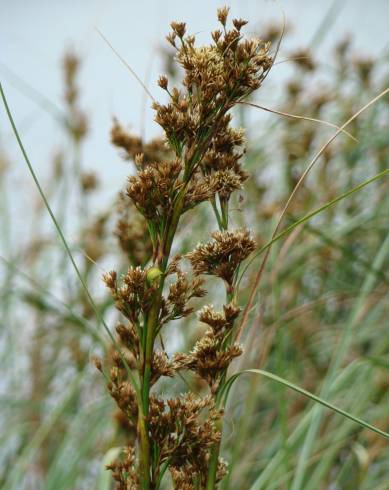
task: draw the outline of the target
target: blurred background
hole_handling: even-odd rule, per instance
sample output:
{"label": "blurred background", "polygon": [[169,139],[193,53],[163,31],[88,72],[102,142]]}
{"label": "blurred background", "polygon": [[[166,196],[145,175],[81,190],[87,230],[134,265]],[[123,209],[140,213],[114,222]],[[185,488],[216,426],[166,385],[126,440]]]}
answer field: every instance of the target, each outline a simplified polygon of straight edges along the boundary
{"label": "blurred background", "polygon": [[[114,1],[0,0],[0,79],[25,148],[84,277],[108,323],[115,324],[114,308],[100,281],[101,273],[112,268],[123,270],[130,264],[143,263],[147,232],[128,203],[117,197],[133,168],[109,142],[114,117],[145,141],[160,135],[146,91],[131,73],[131,68],[156,98],[164,98],[155,81],[164,72],[179,83],[180,77],[165,39],[171,20],[185,21],[200,43],[209,42],[209,33],[217,27],[216,11],[225,1]],[[105,390],[103,381],[89,360],[110,348],[55,232],[25,164],[3,107],[0,111],[0,353],[3,372],[0,382],[0,487],[6,489],[109,489],[113,487],[105,467],[129,435]],[[388,431],[389,280],[388,177],[378,179],[326,210],[276,244],[260,292],[260,306],[253,313],[245,342],[247,353],[238,367],[264,367]],[[388,1],[341,0],[314,2],[307,0],[230,0],[231,16],[250,20],[245,32],[277,44],[285,18],[285,32],[275,65],[252,102],[273,110],[341,124],[389,85]],[[389,490],[388,441],[328,411],[320,411],[303,398],[255,378],[242,381],[234,390],[228,413],[224,452],[232,470],[221,488],[314,490],[321,489]],[[252,176],[232,218],[233,224],[251,226],[260,246],[269,240],[279,213],[307,164],[335,130],[324,125],[242,106],[235,114],[236,124],[247,128],[248,147],[244,165]],[[286,226],[388,169],[389,105],[386,96],[347,128],[356,141],[343,134],[329,147],[299,192],[286,218]],[[207,240],[216,225],[209,210],[202,206],[200,216],[184,218],[179,245],[184,253],[200,240]],[[171,348],[188,349],[196,335],[196,319],[188,327],[177,326]],[[249,268],[240,296],[244,305],[258,261]],[[179,383],[169,388],[179,393],[185,388]]]}

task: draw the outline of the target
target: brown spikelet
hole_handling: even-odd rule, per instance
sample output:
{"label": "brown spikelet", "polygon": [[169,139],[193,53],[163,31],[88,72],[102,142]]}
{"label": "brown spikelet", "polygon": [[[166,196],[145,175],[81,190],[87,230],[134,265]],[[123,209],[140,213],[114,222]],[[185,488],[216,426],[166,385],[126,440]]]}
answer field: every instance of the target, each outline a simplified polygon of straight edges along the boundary
{"label": "brown spikelet", "polygon": [[232,284],[235,272],[239,264],[246,259],[255,248],[255,241],[251,238],[248,230],[237,230],[235,231],[216,232],[212,234],[213,241],[203,245],[199,244],[195,250],[187,254],[187,258],[190,260],[195,274],[206,274],[218,276],[225,280],[228,284]]}
{"label": "brown spikelet", "polygon": [[[104,280],[110,290],[121,318],[115,329],[121,352],[115,350],[110,356],[108,389],[126,420],[120,422],[130,436],[136,432],[136,440],[129,445],[123,458],[110,465],[118,489],[158,488],[165,470],[169,470],[174,488],[185,490],[215,488],[226,472],[226,465],[219,457],[223,409],[219,406],[220,394],[231,362],[243,352],[241,346],[234,341],[235,322],[240,312],[237,302],[236,282],[239,266],[256,247],[248,229],[228,230],[229,204],[234,192],[241,190],[248,176],[242,166],[245,141],[243,130],[233,127],[231,109],[261,85],[274,61],[269,53],[270,44],[257,38],[245,38],[242,31],[247,21],[235,18],[228,27],[229,8],[218,8],[217,17],[221,27],[213,32],[211,44],[199,46],[194,35],[188,34],[186,23],[173,21],[167,40],[175,48],[175,59],[184,72],[181,86],[173,86],[166,76],[160,76],[156,84],[166,92],[167,102],[154,101],[155,120],[163,130],[163,137],[147,143],[127,130],[115,119],[111,132],[111,141],[134,166],[125,191],[121,194],[116,234],[132,265],[120,279],[115,271],[104,274]],[[165,347],[165,339],[169,334],[167,323],[178,320],[185,325],[200,299],[207,294],[203,286],[202,273],[220,278],[226,302],[219,312],[208,304],[199,311],[198,318],[208,328],[195,341],[188,353],[177,352],[172,356]],[[181,244],[176,238],[182,216],[209,200],[220,228],[208,243],[200,244],[185,256],[192,266],[192,271],[185,271],[186,264],[179,253],[171,258],[174,248]],[[158,396],[159,385],[170,386],[169,378],[188,375],[187,370],[192,371],[193,385],[208,390],[208,395],[198,396],[193,391],[174,398]]]}

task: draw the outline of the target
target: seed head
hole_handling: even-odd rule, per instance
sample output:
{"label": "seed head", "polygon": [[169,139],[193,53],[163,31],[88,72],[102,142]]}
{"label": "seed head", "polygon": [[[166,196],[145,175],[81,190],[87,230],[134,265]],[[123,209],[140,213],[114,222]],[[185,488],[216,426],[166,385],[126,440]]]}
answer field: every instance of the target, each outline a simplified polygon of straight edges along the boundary
{"label": "seed head", "polygon": [[185,34],[186,30],[186,24],[182,22],[177,22],[173,21],[171,24],[171,27],[173,31],[179,38],[183,38]]}
{"label": "seed head", "polygon": [[217,16],[220,23],[225,27],[226,25],[227,20],[230,8],[225,6],[223,7],[218,9],[217,12]]}
{"label": "seed head", "polygon": [[248,22],[248,21],[241,19],[233,19],[233,22],[232,20],[234,27],[238,30],[236,31],[240,31],[242,27],[246,25]]}
{"label": "seed head", "polygon": [[115,291],[117,286],[117,275],[116,271],[109,271],[111,272],[104,273],[103,276],[103,280],[108,288],[112,290],[110,291]]}
{"label": "seed head", "polygon": [[166,76],[162,75],[163,76],[160,76],[157,83],[158,83],[159,87],[160,87],[165,90],[167,90],[168,86],[168,80]]}
{"label": "seed head", "polygon": [[207,274],[217,276],[223,278],[228,284],[232,284],[235,272],[239,264],[248,257],[248,256],[256,247],[255,241],[251,238],[248,230],[244,229],[232,231],[216,232],[212,234],[213,240],[204,245],[199,244],[194,251],[187,254],[187,258],[190,260],[195,274]]}

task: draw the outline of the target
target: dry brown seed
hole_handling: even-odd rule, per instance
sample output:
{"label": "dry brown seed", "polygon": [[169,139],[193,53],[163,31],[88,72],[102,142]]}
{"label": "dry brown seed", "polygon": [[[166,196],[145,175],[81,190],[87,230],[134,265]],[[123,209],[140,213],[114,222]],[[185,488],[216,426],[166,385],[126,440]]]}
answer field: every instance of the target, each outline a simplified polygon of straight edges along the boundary
{"label": "dry brown seed", "polygon": [[220,23],[224,26],[226,25],[226,22],[228,17],[229,9],[230,11],[229,7],[224,6],[224,7],[218,9],[217,12],[217,16]]}
{"label": "dry brown seed", "polygon": [[185,36],[186,28],[186,24],[182,22],[177,22],[173,21],[171,24],[171,27],[173,31],[178,37],[183,38],[184,34]]}
{"label": "dry brown seed", "polygon": [[168,80],[166,76],[162,75],[163,76],[160,76],[157,83],[162,89],[167,90],[168,86]]}

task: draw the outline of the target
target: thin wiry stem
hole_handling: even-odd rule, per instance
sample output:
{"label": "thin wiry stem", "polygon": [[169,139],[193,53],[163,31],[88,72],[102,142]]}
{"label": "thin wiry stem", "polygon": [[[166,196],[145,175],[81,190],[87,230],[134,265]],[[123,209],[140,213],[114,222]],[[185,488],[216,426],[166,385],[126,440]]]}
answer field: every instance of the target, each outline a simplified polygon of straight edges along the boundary
{"label": "thin wiry stem", "polygon": [[155,99],[147,87],[136,73],[131,67],[128,63],[118,52],[112,45],[100,30],[96,27],[95,28],[96,30],[100,36],[111,49],[114,53],[119,59],[126,67],[138,82],[143,88],[145,92],[154,102],[156,100]]}
{"label": "thin wiry stem", "polygon": [[247,369],[231,377],[225,387],[223,394],[227,398],[232,383],[240,376],[245,373],[258,374],[263,376],[287,387],[303,395],[341,415],[370,430],[387,439],[389,439],[389,433],[386,432],[356,416],[332,404],[324,399],[277,375],[271,372],[259,369]]}
{"label": "thin wiry stem", "polygon": [[335,124],[324,120],[319,119],[306,116],[298,115],[293,114],[273,109],[268,108],[254,103],[242,101],[238,103],[245,105],[253,107],[275,114],[291,118],[319,123],[328,126],[342,131],[346,135],[352,139],[353,141],[358,142],[358,140],[346,130],[341,130],[341,128]]}

